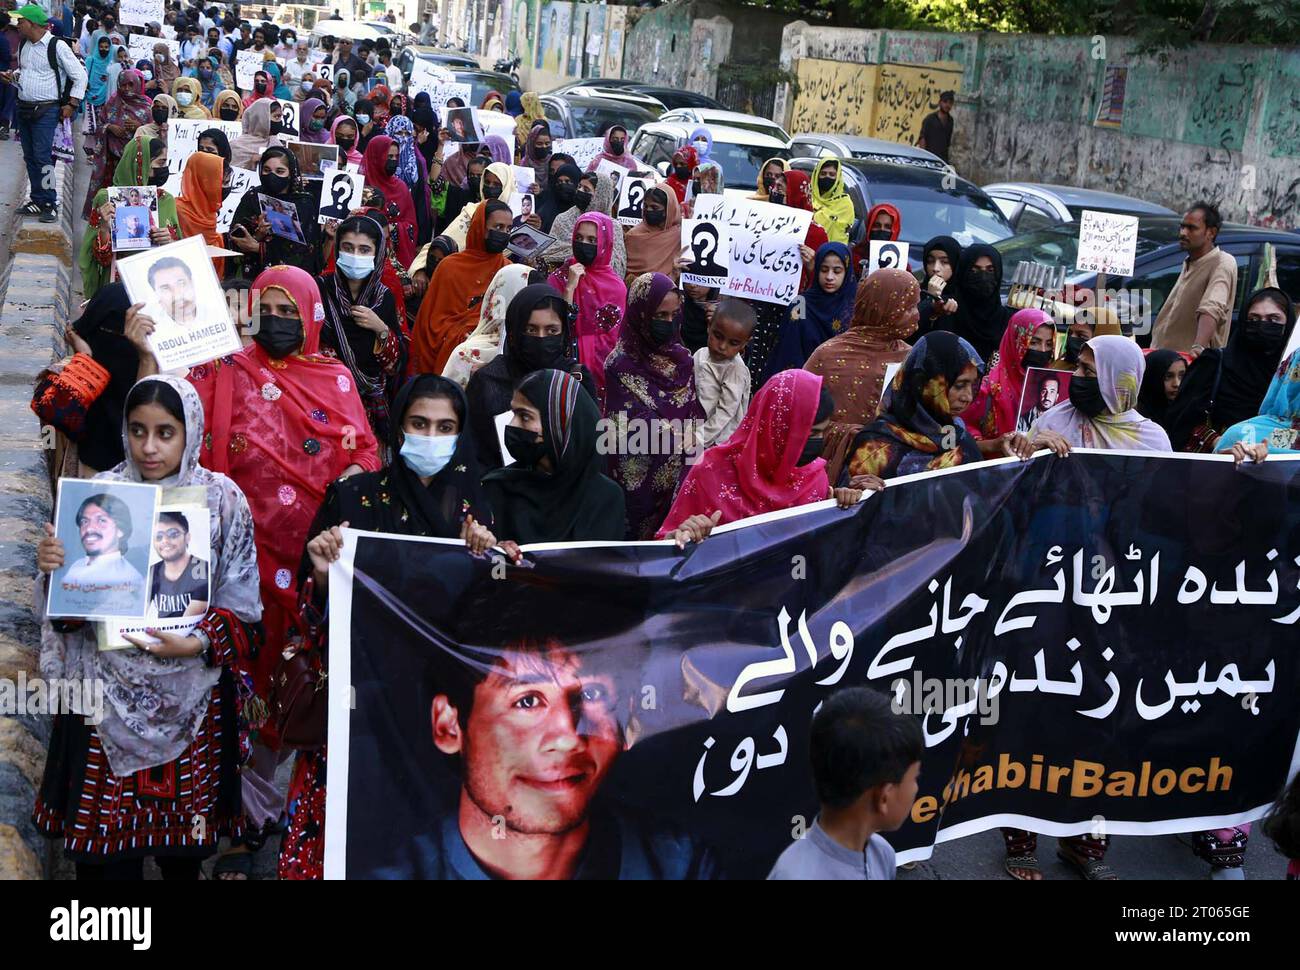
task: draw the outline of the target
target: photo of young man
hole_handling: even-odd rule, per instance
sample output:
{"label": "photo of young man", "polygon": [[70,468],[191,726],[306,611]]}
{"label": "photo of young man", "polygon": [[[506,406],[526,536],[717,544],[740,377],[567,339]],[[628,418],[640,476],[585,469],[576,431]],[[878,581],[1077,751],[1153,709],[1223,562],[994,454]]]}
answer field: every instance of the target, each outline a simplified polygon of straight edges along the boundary
{"label": "photo of young man", "polygon": [[189,521],[183,513],[176,511],[161,511],[158,517],[158,523],[154,531],[154,549],[161,560],[151,568],[149,614],[162,619],[186,616],[202,617],[207,611],[209,594],[209,581],[208,562],[190,553],[191,539]]}
{"label": "photo of young man", "polygon": [[184,326],[192,325],[197,319],[197,302],[193,275],[186,263],[175,257],[168,256],[160,259],[151,266],[147,275],[149,285],[153,289],[164,312],[173,321]]}

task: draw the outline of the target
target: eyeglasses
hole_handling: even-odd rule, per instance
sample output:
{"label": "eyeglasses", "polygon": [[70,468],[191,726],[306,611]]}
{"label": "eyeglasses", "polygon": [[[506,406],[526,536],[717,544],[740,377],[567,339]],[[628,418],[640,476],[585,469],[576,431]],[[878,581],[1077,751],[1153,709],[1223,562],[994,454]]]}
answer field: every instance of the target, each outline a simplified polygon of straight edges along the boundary
{"label": "eyeglasses", "polygon": [[155,541],[162,541],[167,540],[174,541],[182,537],[185,534],[179,529],[173,528],[154,533],[154,537]]}

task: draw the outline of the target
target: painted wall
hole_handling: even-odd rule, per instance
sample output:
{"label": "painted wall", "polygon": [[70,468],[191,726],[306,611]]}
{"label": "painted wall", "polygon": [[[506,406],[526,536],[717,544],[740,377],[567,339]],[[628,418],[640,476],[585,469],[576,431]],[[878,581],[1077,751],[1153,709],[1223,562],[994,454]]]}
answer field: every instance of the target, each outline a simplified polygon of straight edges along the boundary
{"label": "painted wall", "polygon": [[[958,91],[952,161],[962,175],[978,183],[1006,180],[1044,181],[1119,191],[1179,209],[1200,198],[1217,200],[1229,220],[1288,227],[1300,226],[1300,49],[1203,45],[1159,59],[1134,55],[1134,42],[1121,38],[1056,37],[871,31],[812,27],[800,21],[785,28],[780,63],[798,74],[803,89],[797,98],[789,88],[779,92],[774,116],[793,132],[830,129],[914,142],[922,118],[937,105],[937,92],[946,86]],[[839,102],[835,107],[821,103],[828,96]]]}

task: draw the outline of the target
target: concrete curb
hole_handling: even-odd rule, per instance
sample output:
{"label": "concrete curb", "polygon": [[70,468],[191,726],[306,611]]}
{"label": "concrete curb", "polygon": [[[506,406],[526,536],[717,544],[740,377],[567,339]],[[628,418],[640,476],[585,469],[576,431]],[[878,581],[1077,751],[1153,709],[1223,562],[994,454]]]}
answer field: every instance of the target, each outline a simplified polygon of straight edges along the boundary
{"label": "concrete curb", "polygon": [[[8,604],[0,619],[0,682],[39,677],[39,629],[29,609],[35,576],[33,548],[42,521],[48,521],[51,511],[49,452],[43,451],[40,425],[23,400],[30,397],[30,384],[41,368],[64,353],[62,335],[75,311],[75,219],[79,214],[75,164],[58,164],[54,178],[59,187],[61,219],[57,225],[22,220],[16,205],[8,234],[13,243],[0,271],[0,294],[4,294],[0,320],[10,336],[22,340],[19,350],[0,359],[0,394],[13,417],[0,432],[0,453],[5,457],[0,486],[12,499],[0,542],[0,600]],[[0,710],[0,880],[41,879],[52,877],[58,847],[37,833],[29,820],[42,773],[53,720],[47,714],[8,714]]]}

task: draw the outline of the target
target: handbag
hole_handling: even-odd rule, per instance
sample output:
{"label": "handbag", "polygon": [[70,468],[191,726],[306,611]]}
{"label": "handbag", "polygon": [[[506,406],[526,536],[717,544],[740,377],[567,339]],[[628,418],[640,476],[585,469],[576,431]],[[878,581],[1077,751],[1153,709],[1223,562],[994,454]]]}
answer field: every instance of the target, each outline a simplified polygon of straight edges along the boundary
{"label": "handbag", "polygon": [[1181,450],[1185,453],[1211,453],[1216,442],[1222,435],[1213,425],[1212,415],[1218,392],[1223,369],[1221,353],[1216,362],[1216,373],[1210,398],[1203,418],[1190,432]]}
{"label": "handbag", "polygon": [[74,441],[78,441],[84,430],[87,413],[94,402],[108,387],[110,380],[109,371],[85,353],[77,353],[57,372],[47,369],[38,376],[30,406],[44,427],[50,426]]}
{"label": "handbag", "polygon": [[282,744],[295,749],[315,749],[324,745],[327,737],[328,709],[327,672],[323,668],[318,651],[310,650],[300,638],[286,644],[273,675],[271,687],[271,713]]}
{"label": "handbag", "polygon": [[75,160],[75,149],[71,123],[70,119],[65,118],[60,121],[55,130],[52,145],[52,159],[56,162],[61,161],[68,165]]}

